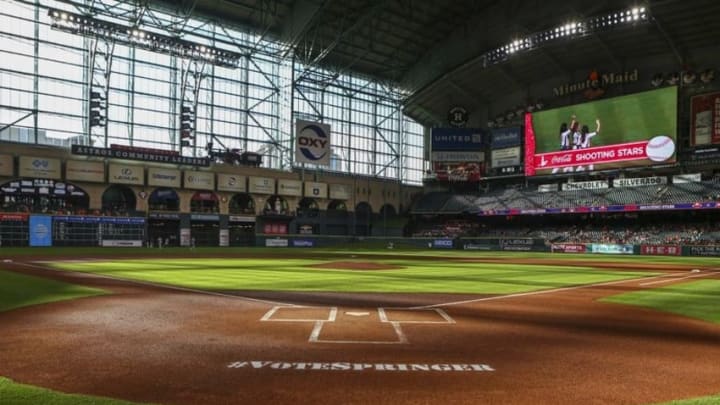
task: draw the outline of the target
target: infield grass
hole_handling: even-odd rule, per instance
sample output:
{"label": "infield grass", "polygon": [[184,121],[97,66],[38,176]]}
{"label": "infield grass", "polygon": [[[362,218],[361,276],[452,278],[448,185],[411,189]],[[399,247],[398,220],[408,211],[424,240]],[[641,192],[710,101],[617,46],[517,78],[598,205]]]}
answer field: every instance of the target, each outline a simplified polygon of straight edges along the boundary
{"label": "infield grass", "polygon": [[720,307],[718,299],[720,295],[720,280],[699,280],[690,282],[669,286],[622,294],[605,298],[601,301],[646,307],[699,319],[716,323],[720,323]]}
{"label": "infield grass", "polygon": [[677,400],[659,404],[655,405],[716,405],[720,404],[720,394],[715,396],[710,396],[691,399]]}
{"label": "infield grass", "polygon": [[73,299],[104,294],[103,290],[85,287],[27,275],[6,271],[0,270],[0,311],[5,311],[26,306]]}
{"label": "infield grass", "polygon": [[4,405],[106,405],[134,405],[136,403],[99,397],[73,394],[68,394],[23,384],[16,383],[6,378],[0,377],[0,403]]}
{"label": "infield grass", "polygon": [[356,270],[315,268],[315,265],[337,261],[332,259],[326,260],[277,257],[276,259],[240,258],[206,259],[155,259],[52,263],[58,269],[96,273],[119,278],[152,282],[206,290],[302,291],[325,292],[427,293],[509,294],[578,285],[590,284],[653,276],[648,272],[617,271],[580,266],[559,266],[504,263],[478,263],[436,260],[390,259],[364,259],[343,260],[403,267],[390,270]]}

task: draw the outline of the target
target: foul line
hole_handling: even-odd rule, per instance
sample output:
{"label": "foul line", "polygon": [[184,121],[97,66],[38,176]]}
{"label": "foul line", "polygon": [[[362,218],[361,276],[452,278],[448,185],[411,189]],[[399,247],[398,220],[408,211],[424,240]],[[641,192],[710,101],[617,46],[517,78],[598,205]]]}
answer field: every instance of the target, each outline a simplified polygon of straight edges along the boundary
{"label": "foul line", "polygon": [[546,294],[588,288],[618,284],[636,281],[649,280],[666,276],[664,275],[658,275],[660,276],[655,276],[632,279],[628,279],[597,283],[571,286],[552,289],[511,294],[488,297],[444,303],[410,307],[407,309],[428,309],[435,308],[480,302],[512,298]]}
{"label": "foul line", "polygon": [[720,273],[720,272],[716,271],[711,272],[695,274],[688,276],[677,278],[672,278],[661,280],[650,282],[643,283],[639,284],[641,286],[645,286],[658,284],[665,283],[682,280],[701,277],[708,276]]}
{"label": "foul line", "polygon": [[[243,296],[223,293],[206,290],[202,290],[165,284],[151,282],[117,277],[101,274],[87,272],[55,269],[51,267],[23,262],[13,262],[16,264],[62,273],[80,274],[91,277],[101,278],[141,285],[149,286],[164,289],[208,295],[242,300],[273,305],[278,305],[296,307],[297,305],[295,304],[259,299]],[[49,263],[47,262],[38,262],[41,263]]]}

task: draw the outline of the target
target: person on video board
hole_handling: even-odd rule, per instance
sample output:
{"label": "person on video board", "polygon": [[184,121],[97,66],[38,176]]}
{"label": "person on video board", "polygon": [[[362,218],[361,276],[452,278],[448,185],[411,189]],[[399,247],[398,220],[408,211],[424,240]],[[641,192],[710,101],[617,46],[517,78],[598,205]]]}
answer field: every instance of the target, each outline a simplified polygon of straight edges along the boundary
{"label": "person on video board", "polygon": [[[574,149],[574,143],[572,143],[570,139],[572,134],[574,134],[577,128],[576,116],[573,114],[571,122],[569,129],[567,123],[562,123],[560,127],[560,150],[564,151],[567,150]],[[567,167],[562,170],[565,172],[572,171],[572,167]],[[551,173],[554,174],[558,172],[560,168],[554,168]]]}
{"label": "person on video board", "polygon": [[[583,125],[578,138],[576,145],[576,149],[588,149],[591,145],[591,139],[595,136],[599,134],[600,130],[600,120],[596,118],[596,130],[593,132],[589,132],[589,128],[587,125]],[[594,170],[594,164],[588,164],[588,170],[590,171]],[[585,167],[579,166],[575,171],[583,171]]]}

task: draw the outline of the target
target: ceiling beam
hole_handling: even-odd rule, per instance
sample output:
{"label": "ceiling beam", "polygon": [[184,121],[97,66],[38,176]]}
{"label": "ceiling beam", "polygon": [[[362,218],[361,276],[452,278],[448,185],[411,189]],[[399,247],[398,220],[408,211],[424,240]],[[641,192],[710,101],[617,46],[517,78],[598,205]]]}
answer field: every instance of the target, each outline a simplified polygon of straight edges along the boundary
{"label": "ceiling beam", "polygon": [[451,88],[457,92],[466,99],[470,101],[474,108],[478,108],[482,107],[483,103],[487,104],[487,100],[483,97],[475,94],[473,94],[466,89],[462,87],[455,82],[451,78],[447,82]]}
{"label": "ceiling beam", "polygon": [[686,62],[685,53],[683,49],[679,47],[672,37],[664,27],[664,26],[658,19],[651,15],[650,18],[652,18],[654,25],[673,54],[677,60],[680,67],[682,67]]}
{"label": "ceiling beam", "polygon": [[287,48],[282,55],[283,59],[293,52],[301,39],[316,23],[324,7],[333,0],[325,0],[321,2],[314,2],[310,0],[295,0],[293,4],[291,12],[282,26],[280,36],[280,41],[286,44]]}
{"label": "ceiling beam", "polygon": [[320,63],[324,59],[347,37],[352,34],[357,30],[367,26],[367,22],[378,14],[387,4],[387,2],[382,0],[378,0],[368,7],[359,15],[357,17],[351,25],[343,29],[342,24],[335,38],[330,44],[319,52],[309,63],[313,65]]}

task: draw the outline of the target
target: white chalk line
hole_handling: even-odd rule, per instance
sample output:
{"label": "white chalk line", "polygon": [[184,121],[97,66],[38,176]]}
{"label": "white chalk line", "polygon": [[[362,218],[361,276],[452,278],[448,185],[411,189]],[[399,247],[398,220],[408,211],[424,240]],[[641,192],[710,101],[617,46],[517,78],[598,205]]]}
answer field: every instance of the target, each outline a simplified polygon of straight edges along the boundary
{"label": "white chalk line", "polygon": [[[146,281],[137,280],[118,277],[94,273],[78,271],[56,269],[48,266],[44,266],[23,262],[14,262],[16,264],[62,273],[81,274],[85,276],[108,279],[164,289],[221,297],[236,299],[278,306],[296,307],[297,305],[289,303],[254,298],[238,295],[229,294],[205,290],[196,289]],[[40,263],[51,263],[49,262],[37,262]]]}
{"label": "white chalk line", "polygon": [[651,282],[646,282],[638,285],[643,286],[653,285],[672,282],[682,280],[695,278],[708,276],[720,273],[720,272],[716,271],[710,271],[712,272],[698,273],[694,273],[688,276],[676,278],[668,278]]}
{"label": "white chalk line", "polygon": [[[396,340],[385,341],[369,340],[339,340],[321,339],[321,333],[326,323],[331,323],[337,320],[338,307],[331,307],[329,315],[327,319],[304,319],[282,318],[273,318],[283,306],[274,306],[259,320],[263,322],[313,322],[313,328],[308,338],[308,342],[312,343],[355,344],[387,345],[392,344],[408,344],[408,339],[402,327],[403,323],[414,324],[454,324],[455,320],[450,317],[444,310],[435,308],[422,311],[433,311],[444,320],[440,321],[434,321],[390,320],[385,309],[391,310],[420,311],[420,310],[411,310],[407,308],[388,308],[378,307],[377,310],[380,323],[389,323],[392,327],[396,335]],[[317,308],[321,309],[325,307],[297,306],[293,308],[308,308],[310,309]]]}
{"label": "white chalk line", "polygon": [[502,295],[450,302],[444,303],[410,307],[406,309],[428,309],[459,305],[480,302],[506,299],[529,296],[548,294],[567,291],[604,286],[648,280],[666,276],[664,275],[657,276],[645,277],[640,278],[619,280],[598,283],[578,285],[551,289],[527,292]]}

